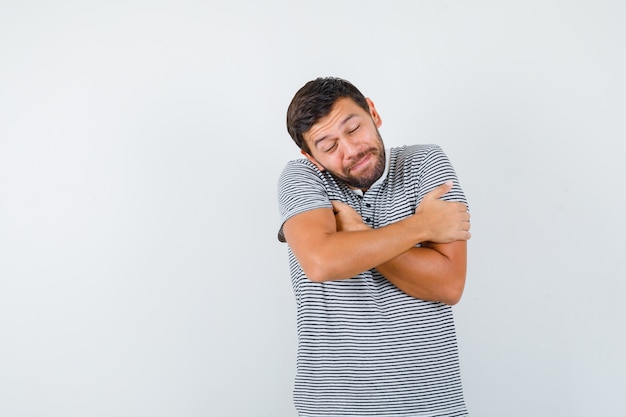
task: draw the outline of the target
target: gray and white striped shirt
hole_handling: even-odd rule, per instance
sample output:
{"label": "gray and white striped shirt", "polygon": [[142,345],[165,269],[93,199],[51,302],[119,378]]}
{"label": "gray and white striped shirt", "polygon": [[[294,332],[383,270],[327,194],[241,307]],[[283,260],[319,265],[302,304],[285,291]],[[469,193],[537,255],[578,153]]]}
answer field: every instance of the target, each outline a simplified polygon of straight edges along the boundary
{"label": "gray and white striped shirt", "polygon": [[[298,356],[294,393],[294,403],[301,417],[373,416],[380,417],[467,416],[463,397],[452,308],[446,304],[415,299],[402,292],[374,269],[365,271],[350,279],[317,283],[309,281],[289,248],[289,265],[297,308]],[[447,180],[454,180],[454,187],[443,199],[467,203],[453,168],[444,152],[437,145],[416,145],[388,149],[387,175],[361,196],[327,172],[321,172],[305,158],[288,162],[279,179],[278,196],[282,224],[291,217],[308,210],[331,206],[330,200],[338,200],[350,205],[362,215],[364,221],[376,229],[412,215],[424,195]],[[278,239],[284,240],[281,227]]]}

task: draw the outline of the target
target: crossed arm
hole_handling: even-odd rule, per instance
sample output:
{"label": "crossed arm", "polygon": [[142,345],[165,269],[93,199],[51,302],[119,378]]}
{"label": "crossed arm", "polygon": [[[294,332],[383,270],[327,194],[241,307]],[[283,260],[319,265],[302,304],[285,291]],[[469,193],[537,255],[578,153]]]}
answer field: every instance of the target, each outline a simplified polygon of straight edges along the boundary
{"label": "crossed arm", "polygon": [[[428,193],[417,208],[415,214],[398,222],[374,230],[364,223],[359,214],[345,204],[333,202],[333,209],[316,209],[299,214],[285,221],[283,229],[287,241],[307,276],[313,281],[319,282],[349,278],[374,267],[386,278],[404,292],[416,298],[453,304],[458,302],[463,292],[466,270],[466,240],[470,238],[469,227],[469,214],[465,205],[461,203],[443,201],[439,199],[451,188],[451,184],[447,183]],[[422,247],[415,247],[420,242]]]}

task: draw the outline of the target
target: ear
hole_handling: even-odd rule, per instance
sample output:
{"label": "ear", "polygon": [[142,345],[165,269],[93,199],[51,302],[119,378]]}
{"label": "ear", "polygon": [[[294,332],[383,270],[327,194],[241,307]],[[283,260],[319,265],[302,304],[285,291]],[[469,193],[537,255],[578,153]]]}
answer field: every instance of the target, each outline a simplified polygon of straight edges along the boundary
{"label": "ear", "polygon": [[377,128],[380,128],[382,124],[382,119],[380,115],[375,108],[373,101],[369,98],[365,98],[370,110],[370,114]]}
{"label": "ear", "polygon": [[301,150],[301,154],[303,155],[319,169],[320,171],[324,171],[325,169],[313,156],[303,150]]}

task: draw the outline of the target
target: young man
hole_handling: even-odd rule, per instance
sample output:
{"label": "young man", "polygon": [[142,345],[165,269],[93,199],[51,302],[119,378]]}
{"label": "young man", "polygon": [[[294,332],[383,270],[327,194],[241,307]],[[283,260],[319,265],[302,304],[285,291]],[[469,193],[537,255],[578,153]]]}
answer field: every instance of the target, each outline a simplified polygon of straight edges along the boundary
{"label": "young man", "polygon": [[419,145],[385,149],[378,130],[382,120],[372,101],[346,80],[330,77],[309,81],[295,95],[287,111],[287,130],[305,157],[288,163],[280,176],[278,194],[282,225],[279,232],[279,240],[287,242],[292,283],[297,303],[297,325],[299,342],[294,397],[295,405],[301,417],[373,416],[386,417],[466,416],[451,305],[458,303],[463,291],[466,272],[466,242],[470,237],[470,223],[465,198],[448,158],[437,145]]}

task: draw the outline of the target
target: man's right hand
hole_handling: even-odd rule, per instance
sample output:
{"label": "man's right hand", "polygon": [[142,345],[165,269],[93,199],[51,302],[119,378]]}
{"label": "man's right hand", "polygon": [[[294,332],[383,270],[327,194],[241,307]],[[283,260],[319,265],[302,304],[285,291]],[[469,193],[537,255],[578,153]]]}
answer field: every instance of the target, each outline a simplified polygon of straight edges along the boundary
{"label": "man's right hand", "polygon": [[416,209],[414,219],[419,225],[418,227],[429,237],[425,240],[436,243],[447,243],[455,241],[466,240],[470,239],[471,235],[470,231],[470,215],[465,204],[460,202],[450,202],[441,200],[441,197],[447,193],[452,187],[452,181],[448,181],[426,194]]}

